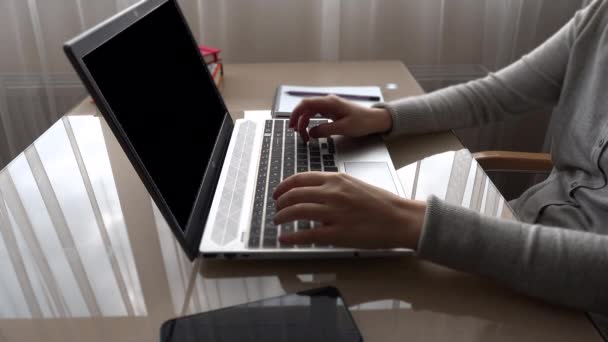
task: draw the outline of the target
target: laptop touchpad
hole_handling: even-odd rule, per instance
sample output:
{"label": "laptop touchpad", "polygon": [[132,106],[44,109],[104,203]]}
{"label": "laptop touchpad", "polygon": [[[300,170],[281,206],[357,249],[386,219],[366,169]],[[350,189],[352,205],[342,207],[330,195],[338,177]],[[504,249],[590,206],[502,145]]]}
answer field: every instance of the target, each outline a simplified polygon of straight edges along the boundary
{"label": "laptop touchpad", "polygon": [[389,167],[386,162],[344,162],[346,173],[354,177],[367,183],[386,190],[396,195],[398,195],[395,184],[390,171]]}

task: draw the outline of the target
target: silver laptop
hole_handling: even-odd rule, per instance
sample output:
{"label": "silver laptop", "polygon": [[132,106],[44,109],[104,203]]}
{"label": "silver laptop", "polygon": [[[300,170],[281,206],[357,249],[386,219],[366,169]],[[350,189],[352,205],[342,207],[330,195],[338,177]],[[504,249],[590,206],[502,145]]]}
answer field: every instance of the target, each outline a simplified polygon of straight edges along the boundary
{"label": "silver laptop", "polygon": [[[287,120],[232,120],[200,54],[195,41],[175,0],[148,0],[135,5],[65,44],[66,53],[180,243],[191,259],[200,254],[206,257],[241,258],[295,258],[394,255],[411,252],[406,250],[368,251],[313,245],[283,246],[276,239],[282,234],[315,228],[316,222],[300,221],[276,226],[272,221],[276,206],[271,197],[273,189],[284,179],[296,173],[310,171],[345,172],[401,196],[403,191],[385,145],[378,136],[357,140],[340,137],[312,140],[306,144],[287,125]],[[312,120],[311,125],[323,124],[323,120]]]}

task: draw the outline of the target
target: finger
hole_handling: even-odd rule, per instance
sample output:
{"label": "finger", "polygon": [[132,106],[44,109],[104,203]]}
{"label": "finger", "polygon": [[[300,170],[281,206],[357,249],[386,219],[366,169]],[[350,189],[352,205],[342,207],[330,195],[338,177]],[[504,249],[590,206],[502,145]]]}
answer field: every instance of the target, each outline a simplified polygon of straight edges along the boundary
{"label": "finger", "polygon": [[297,128],[297,124],[301,115],[306,112],[306,109],[305,109],[307,105],[305,103],[306,100],[300,102],[293,110],[291,116],[290,114],[289,127],[293,129]]}
{"label": "finger", "polygon": [[300,117],[301,116],[306,113],[314,113],[315,116],[318,113],[325,117],[333,119],[337,108],[331,108],[335,107],[338,102],[331,96],[326,96],[324,97],[313,97],[302,100],[294,109],[290,118],[289,127],[292,128],[296,128]]}
{"label": "finger", "polygon": [[336,231],[333,227],[329,226],[323,226],[309,230],[300,231],[292,234],[284,235],[279,235],[279,243],[289,245],[298,244],[311,244],[334,245],[339,237]]}
{"label": "finger", "polygon": [[300,220],[310,220],[314,221],[325,222],[329,216],[329,209],[325,205],[313,203],[299,203],[283,209],[277,212],[274,217],[274,224],[280,224]]}
{"label": "finger", "polygon": [[307,112],[309,112],[306,107],[310,107],[310,103],[311,99],[303,99],[292,111],[292,115],[291,113],[289,124],[289,128],[297,128],[297,124],[299,120],[300,116]]}
{"label": "finger", "polygon": [[321,125],[311,128],[308,133],[310,137],[315,138],[328,137],[332,135],[345,135],[347,126],[342,119],[337,121]]}
{"label": "finger", "polygon": [[317,186],[324,184],[327,177],[327,175],[323,173],[319,172],[307,172],[294,175],[286,179],[278,185],[274,191],[273,195],[273,199],[277,199],[286,192],[294,188],[304,187]]}
{"label": "finger", "polygon": [[308,106],[307,101],[308,103],[309,99],[303,99],[292,111],[292,115],[291,113],[289,124],[289,128],[296,128],[300,116],[305,112],[306,112],[306,107]]}
{"label": "finger", "polygon": [[276,207],[277,211],[296,204],[303,203],[315,203],[322,204],[325,202],[321,201],[322,195],[319,187],[304,187],[302,188],[295,188],[288,191],[281,196],[277,198],[276,203]]}
{"label": "finger", "polygon": [[309,138],[307,128],[309,124],[311,118],[316,114],[312,112],[306,112],[308,113],[303,113],[299,118],[299,120],[297,124],[297,130],[304,142],[308,142]]}

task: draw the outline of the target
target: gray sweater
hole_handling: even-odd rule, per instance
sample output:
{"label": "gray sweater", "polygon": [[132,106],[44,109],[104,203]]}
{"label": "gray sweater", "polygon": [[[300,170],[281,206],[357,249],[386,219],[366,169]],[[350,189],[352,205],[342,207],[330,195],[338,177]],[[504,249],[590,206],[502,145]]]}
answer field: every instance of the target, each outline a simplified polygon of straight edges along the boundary
{"label": "gray sweater", "polygon": [[419,257],[460,270],[489,277],[522,293],[571,307],[599,313],[608,313],[608,190],[607,181],[608,159],[606,148],[608,140],[608,0],[597,0],[580,12],[564,27],[540,47],[508,67],[485,78],[425,95],[378,105],[390,110],[393,120],[393,128],[389,135],[418,134],[479,125],[529,113],[544,108],[554,108],[550,128],[553,137],[551,148],[554,169],[546,181],[531,188],[516,201],[513,207],[522,222],[507,221],[483,216],[475,212],[448,204],[435,197],[428,198],[428,208],[418,250]]}

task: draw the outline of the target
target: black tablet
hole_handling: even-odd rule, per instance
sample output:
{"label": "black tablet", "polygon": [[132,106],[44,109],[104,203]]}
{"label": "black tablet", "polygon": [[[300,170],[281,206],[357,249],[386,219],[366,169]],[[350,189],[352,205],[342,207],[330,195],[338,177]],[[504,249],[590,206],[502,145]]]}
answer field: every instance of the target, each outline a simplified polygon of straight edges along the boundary
{"label": "black tablet", "polygon": [[204,313],[173,319],[164,323],[161,328],[161,342],[189,342],[244,341],[259,342],[288,341],[292,342],[308,341],[358,342],[363,340],[347,307],[338,290],[332,287],[326,287],[264,300]]}

